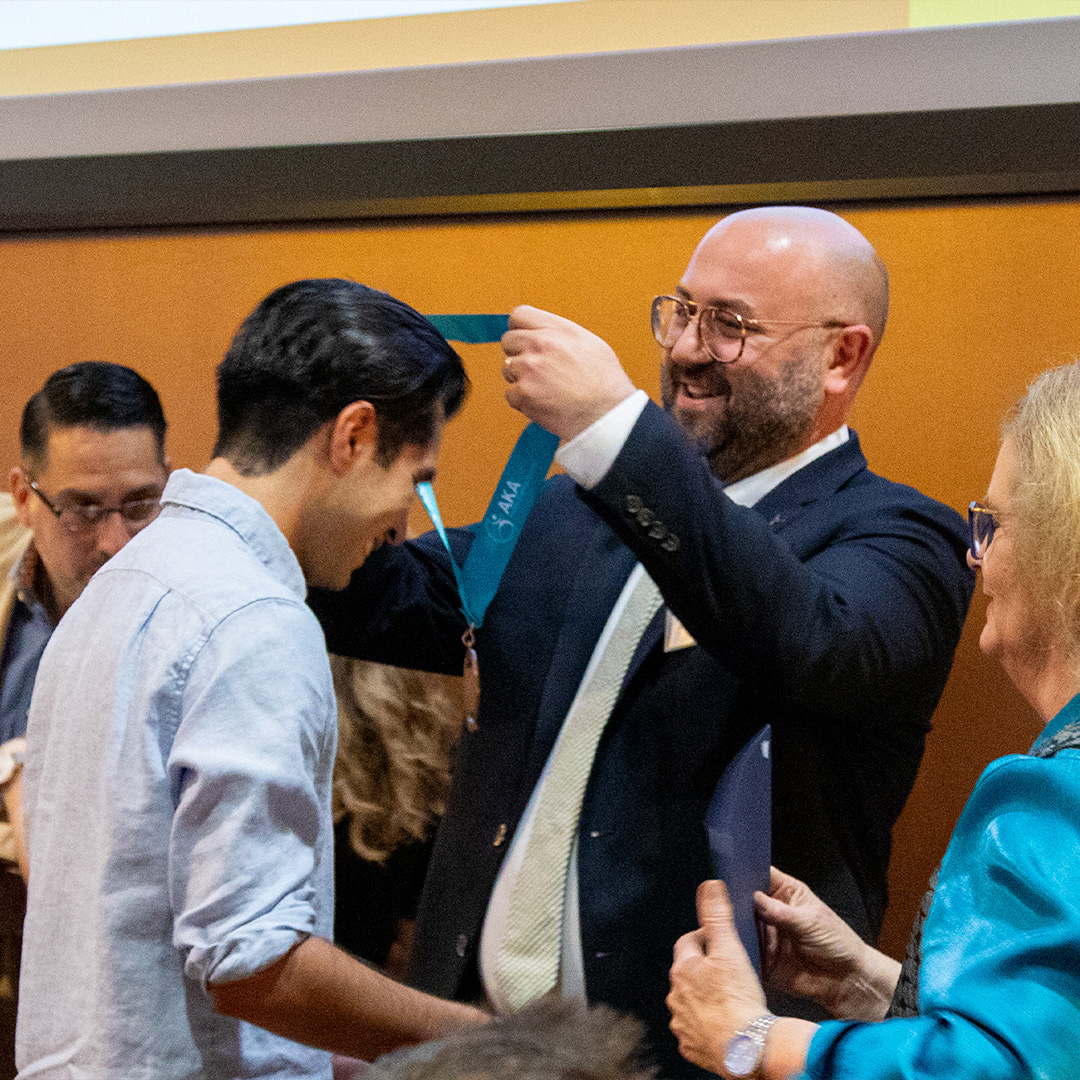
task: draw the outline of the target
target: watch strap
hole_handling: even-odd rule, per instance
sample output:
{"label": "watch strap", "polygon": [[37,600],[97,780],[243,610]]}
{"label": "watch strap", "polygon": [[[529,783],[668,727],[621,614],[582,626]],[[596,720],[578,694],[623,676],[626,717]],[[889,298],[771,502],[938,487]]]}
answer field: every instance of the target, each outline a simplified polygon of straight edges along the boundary
{"label": "watch strap", "polygon": [[724,1065],[728,1073],[739,1080],[751,1080],[759,1076],[759,1071],[764,1052],[766,1035],[778,1018],[771,1012],[767,1012],[737,1030],[727,1044],[724,1055]]}

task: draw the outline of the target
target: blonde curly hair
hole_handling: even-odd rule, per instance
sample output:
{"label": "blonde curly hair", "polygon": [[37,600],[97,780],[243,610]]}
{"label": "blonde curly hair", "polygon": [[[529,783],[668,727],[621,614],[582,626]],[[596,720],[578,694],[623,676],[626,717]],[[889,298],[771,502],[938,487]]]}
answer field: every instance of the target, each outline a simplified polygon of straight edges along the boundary
{"label": "blonde curly hair", "polygon": [[339,656],[330,657],[338,703],[339,740],[333,780],[333,811],[335,823],[348,816],[350,845],[364,859],[383,865],[397,847],[426,839],[433,822],[441,815],[450,777],[450,756],[465,717],[462,678],[393,667]]}
{"label": "blonde curly hair", "polygon": [[1080,662],[1080,523],[1080,363],[1074,362],[1044,372],[1029,385],[1025,394],[1007,416],[1002,426],[1002,440],[1012,442],[1017,465],[1010,495],[1011,512],[1017,524],[1014,543],[1018,571],[1026,578],[1030,598],[1044,621],[1050,639],[1076,662]]}

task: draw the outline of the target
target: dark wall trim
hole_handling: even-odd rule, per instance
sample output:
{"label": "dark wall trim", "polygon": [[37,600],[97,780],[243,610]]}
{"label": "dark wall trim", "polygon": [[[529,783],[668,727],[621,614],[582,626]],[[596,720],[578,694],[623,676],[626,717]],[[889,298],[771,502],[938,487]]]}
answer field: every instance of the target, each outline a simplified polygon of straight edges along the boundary
{"label": "dark wall trim", "polygon": [[0,231],[319,221],[418,215],[961,196],[1076,193],[1080,182],[1080,18],[1038,22],[468,65],[0,100]]}
{"label": "dark wall trim", "polygon": [[417,215],[593,209],[607,207],[689,206],[780,201],[830,201],[1009,194],[1080,192],[1080,104],[794,120],[621,131],[71,158],[0,163],[0,227],[7,231],[329,220]]}

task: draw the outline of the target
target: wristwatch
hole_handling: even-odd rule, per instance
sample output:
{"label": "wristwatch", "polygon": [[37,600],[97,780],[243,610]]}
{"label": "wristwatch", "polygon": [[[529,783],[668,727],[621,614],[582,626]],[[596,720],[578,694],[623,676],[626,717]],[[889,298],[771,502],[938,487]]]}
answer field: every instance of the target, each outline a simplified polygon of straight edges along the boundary
{"label": "wristwatch", "polygon": [[726,1073],[736,1080],[756,1077],[764,1054],[766,1034],[778,1018],[770,1013],[766,1013],[736,1031],[727,1043],[724,1052],[723,1063]]}

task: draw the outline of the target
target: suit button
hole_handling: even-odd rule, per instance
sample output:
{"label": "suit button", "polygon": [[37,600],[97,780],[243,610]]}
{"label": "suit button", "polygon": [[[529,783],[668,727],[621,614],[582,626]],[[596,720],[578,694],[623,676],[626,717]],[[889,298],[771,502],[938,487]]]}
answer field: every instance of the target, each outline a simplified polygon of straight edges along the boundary
{"label": "suit button", "polygon": [[496,831],[493,841],[493,846],[498,847],[504,843],[507,833],[507,827],[505,823],[500,823]]}
{"label": "suit button", "polygon": [[478,723],[474,716],[470,715],[465,718],[465,726],[468,732],[475,732],[478,728]]}
{"label": "suit button", "polygon": [[670,533],[661,541],[660,546],[665,552],[672,553],[676,552],[679,548],[680,544],[678,537]]}
{"label": "suit button", "polygon": [[648,536],[653,539],[660,540],[666,536],[668,531],[662,523],[657,522],[648,529]]}
{"label": "suit button", "polygon": [[456,940],[455,951],[459,958],[464,958],[466,954],[468,943],[467,935],[462,933],[458,935]]}
{"label": "suit button", "polygon": [[590,830],[588,834],[590,838],[595,839],[600,837],[600,830]]}
{"label": "suit button", "polygon": [[641,498],[631,494],[626,497],[625,505],[627,510],[630,514],[635,515],[642,509],[643,505]]}
{"label": "suit button", "polygon": [[642,527],[646,527],[652,524],[655,520],[655,513],[647,507],[642,507],[636,516],[638,522]]}

